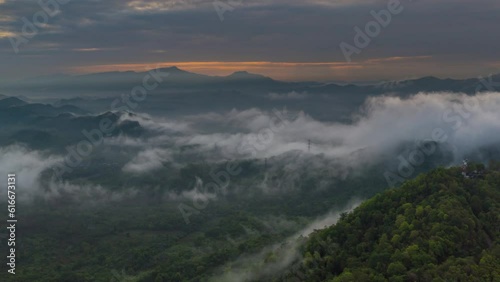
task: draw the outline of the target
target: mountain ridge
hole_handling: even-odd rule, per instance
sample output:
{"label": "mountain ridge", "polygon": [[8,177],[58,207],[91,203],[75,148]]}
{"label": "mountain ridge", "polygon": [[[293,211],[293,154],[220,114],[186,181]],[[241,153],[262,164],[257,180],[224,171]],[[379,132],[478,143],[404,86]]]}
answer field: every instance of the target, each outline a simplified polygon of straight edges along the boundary
{"label": "mountain ridge", "polygon": [[[400,89],[403,87],[414,86],[423,88],[436,89],[463,90],[470,91],[470,84],[480,85],[486,80],[480,77],[476,78],[457,79],[449,78],[440,78],[433,76],[426,76],[414,79],[410,79],[397,81],[385,81],[378,84],[370,85],[363,85],[352,82],[346,84],[332,83],[324,83],[313,81],[300,81],[288,82],[276,80],[271,77],[256,73],[252,73],[245,70],[237,71],[225,76],[216,76],[196,73],[184,70],[176,66],[162,67],[140,72],[134,71],[117,71],[101,72],[73,75],[63,74],[49,75],[23,79],[6,85],[6,87],[23,88],[18,84],[38,85],[65,84],[65,80],[74,83],[94,79],[101,83],[107,80],[124,80],[132,78],[141,79],[150,72],[168,73],[178,79],[182,77],[185,79],[189,78],[194,80],[199,79],[201,83],[211,84],[216,83],[226,83],[229,81],[242,80],[246,81],[251,80],[270,83],[271,82],[284,85],[289,85],[304,84],[307,86],[313,86],[317,88],[351,88],[355,87],[377,89],[383,88],[388,89]],[[489,76],[495,79],[500,79],[500,73]]]}
{"label": "mountain ridge", "polygon": [[381,82],[377,84],[336,83],[304,82],[292,82],[276,80],[270,77],[245,71],[237,71],[225,76],[213,76],[186,71],[175,66],[139,72],[132,71],[95,73],[67,76],[52,76],[46,79],[27,79],[0,85],[0,91],[17,95],[32,95],[32,93],[50,97],[83,97],[91,93],[111,93],[106,95],[114,95],[118,92],[129,92],[136,87],[143,87],[148,82],[148,92],[165,93],[170,91],[175,92],[231,92],[261,93],[265,92],[286,93],[292,92],[333,95],[346,95],[349,99],[362,100],[369,95],[376,95],[395,94],[405,97],[422,92],[448,92],[474,94],[479,92],[494,91],[500,87],[500,75],[494,75],[487,78],[470,78],[461,80],[448,78],[444,79],[430,76],[414,79],[398,81]]}
{"label": "mountain ridge", "polygon": [[366,201],[349,214],[343,214],[335,225],[316,231],[308,239],[302,251],[304,256],[285,272],[281,278],[273,281],[290,281],[295,278],[301,281],[326,281],[330,282],[355,281],[500,281],[500,271],[494,267],[500,263],[500,247],[498,240],[500,233],[500,224],[498,216],[500,212],[500,164],[493,162],[488,170],[478,164],[469,165],[467,171],[481,171],[480,177],[475,179],[462,177],[461,168],[439,168],[407,182],[400,187],[383,192]]}

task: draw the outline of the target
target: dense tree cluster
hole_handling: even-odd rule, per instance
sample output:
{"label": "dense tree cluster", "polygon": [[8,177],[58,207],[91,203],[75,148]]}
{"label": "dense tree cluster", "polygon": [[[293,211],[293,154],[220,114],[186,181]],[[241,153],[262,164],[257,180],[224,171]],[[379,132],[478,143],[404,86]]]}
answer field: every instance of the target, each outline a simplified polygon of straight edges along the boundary
{"label": "dense tree cluster", "polygon": [[[20,223],[19,238],[19,272],[8,281],[69,281],[74,282],[95,281],[204,281],[225,271],[225,265],[241,256],[256,253],[270,245],[280,243],[318,217],[337,207],[341,207],[354,198],[369,198],[387,187],[380,171],[370,168],[341,179],[331,175],[331,168],[320,169],[286,170],[283,165],[272,159],[268,160],[267,168],[261,160],[245,160],[238,163],[242,173],[232,178],[225,194],[220,193],[203,208],[196,206],[191,198],[180,196],[185,192],[192,191],[198,177],[205,183],[213,182],[210,172],[220,172],[226,167],[226,163],[192,163],[179,168],[167,165],[154,173],[138,175],[123,173],[119,168],[104,165],[105,160],[96,158],[92,163],[102,164],[76,170],[66,175],[74,184],[84,184],[89,182],[109,188],[119,193],[129,186],[141,188],[133,196],[111,201],[98,198],[84,202],[69,195],[57,198],[39,199],[19,210]],[[180,203],[191,214],[187,225],[179,208]],[[42,179],[50,180],[51,171],[42,174]],[[0,272],[0,281],[4,281],[4,275]]]}
{"label": "dense tree cluster", "polygon": [[[96,175],[94,181],[103,185],[114,183],[118,192],[125,183],[143,184],[142,192],[132,198],[86,206],[66,198],[47,200],[36,200],[34,206],[26,206],[18,213],[23,223],[19,231],[19,272],[8,281],[69,281],[74,282],[93,281],[211,281],[210,278],[231,271],[232,265],[239,257],[256,254],[271,245],[282,244],[292,235],[318,217],[354,198],[371,198],[351,214],[344,214],[337,225],[314,233],[310,237],[299,239],[301,259],[277,277],[259,277],[258,281],[430,281],[494,281],[498,278],[500,250],[497,241],[499,230],[499,200],[500,164],[491,162],[487,171],[483,166],[471,164],[468,169],[485,172],[479,178],[467,179],[462,176],[460,168],[440,169],[407,182],[401,187],[376,195],[387,187],[380,168],[371,167],[351,174],[344,179],[329,177],[328,170],[308,170],[293,172],[297,176],[278,186],[290,173],[280,169],[264,171],[264,166],[255,160],[239,164],[244,168],[242,174],[232,179],[228,194],[222,195],[190,217],[190,224],[186,224],[178,208],[180,203],[195,207],[190,200],[164,201],[166,196],[192,189],[195,176],[210,182],[209,167],[202,164],[186,166],[177,171],[165,166],[163,173],[144,176],[140,179],[116,173],[113,179],[110,174]],[[284,244],[282,248],[271,252],[263,259],[247,265],[233,265],[253,273],[281,261],[291,245]],[[266,179],[270,186],[284,189],[264,191],[256,185]],[[164,183],[160,187],[152,185],[159,182]]]}
{"label": "dense tree cluster", "polygon": [[278,281],[326,281],[330,282],[363,281],[500,281],[500,246],[498,240],[500,233],[500,173],[496,171],[498,165],[492,164],[489,171],[484,171],[483,165],[472,165],[469,169],[483,171],[482,177],[477,179],[468,179],[462,176],[459,168],[444,169],[440,168],[405,183],[401,187],[383,192],[365,202],[352,213],[343,215],[337,224],[326,229],[317,231],[311,235],[303,250],[303,258],[284,274]]}

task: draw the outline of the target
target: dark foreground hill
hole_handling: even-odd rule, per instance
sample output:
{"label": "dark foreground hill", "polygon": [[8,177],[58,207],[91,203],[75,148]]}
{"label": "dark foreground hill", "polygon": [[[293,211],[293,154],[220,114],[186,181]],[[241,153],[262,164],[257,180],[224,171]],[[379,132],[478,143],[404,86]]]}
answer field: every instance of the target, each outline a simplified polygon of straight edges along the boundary
{"label": "dark foreground hill", "polygon": [[303,257],[275,281],[450,281],[500,281],[500,248],[498,239],[500,232],[500,173],[493,168],[476,178],[464,178],[458,168],[436,170],[405,183],[402,187],[384,192],[367,201],[350,214],[344,214],[337,224],[312,234],[302,250]]}

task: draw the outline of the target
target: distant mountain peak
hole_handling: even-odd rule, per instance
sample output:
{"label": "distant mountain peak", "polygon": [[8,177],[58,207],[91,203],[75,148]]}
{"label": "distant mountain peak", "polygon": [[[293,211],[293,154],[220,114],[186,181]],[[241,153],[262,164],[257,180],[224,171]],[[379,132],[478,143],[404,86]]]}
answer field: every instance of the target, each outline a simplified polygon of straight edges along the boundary
{"label": "distant mountain peak", "polygon": [[433,82],[443,80],[441,79],[440,79],[434,76],[424,76],[426,77],[422,77],[414,80],[417,81]]}
{"label": "distant mountain peak", "polygon": [[20,106],[28,104],[28,103],[16,97],[6,97],[8,98],[1,99],[0,102],[0,107],[4,107],[3,108],[7,107],[11,107]]}
{"label": "distant mountain peak", "polygon": [[247,71],[237,71],[232,74],[234,75],[247,75],[251,74]]}
{"label": "distant mountain peak", "polygon": [[255,76],[256,75],[261,76],[261,75],[249,73],[248,71],[236,71],[229,75],[230,77],[233,76],[247,76],[251,75]]}
{"label": "distant mountain peak", "polygon": [[234,79],[259,79],[272,80],[271,78],[258,74],[251,73],[247,71],[237,71],[231,74],[232,75],[227,76],[227,78]]}
{"label": "distant mountain peak", "polygon": [[168,72],[177,73],[189,73],[186,71],[181,69],[176,66],[169,66],[171,67],[167,67],[157,68],[160,70]]}

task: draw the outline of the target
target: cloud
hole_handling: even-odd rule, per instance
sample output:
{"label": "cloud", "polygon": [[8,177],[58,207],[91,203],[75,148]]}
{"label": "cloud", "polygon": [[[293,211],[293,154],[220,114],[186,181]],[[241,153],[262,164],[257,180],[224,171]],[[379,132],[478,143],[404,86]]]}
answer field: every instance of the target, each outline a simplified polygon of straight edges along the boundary
{"label": "cloud", "polygon": [[120,116],[119,122],[128,121],[135,121],[140,122],[141,126],[153,131],[158,132],[173,134],[180,132],[187,132],[190,128],[190,124],[185,121],[169,121],[161,118],[157,118],[156,117],[154,121],[152,116],[145,113],[138,114],[129,115],[125,114]]}
{"label": "cloud", "polygon": [[179,200],[189,200],[194,202],[199,201],[205,202],[209,200],[216,201],[217,197],[221,195],[220,193],[226,193],[227,191],[221,188],[217,191],[209,191],[203,188],[204,185],[203,180],[196,176],[195,177],[195,183],[191,190],[190,187],[183,187],[183,191],[179,193],[170,192],[165,195],[165,199],[178,201]]}
{"label": "cloud", "polygon": [[[414,144],[418,141],[431,140],[436,129],[442,130],[446,137],[445,144],[455,149],[454,156],[457,161],[469,154],[474,154],[483,148],[500,142],[500,125],[495,121],[500,120],[500,114],[497,110],[500,103],[500,94],[491,92],[470,96],[465,94],[445,92],[441,93],[422,93],[406,98],[387,96],[370,97],[361,109],[354,115],[352,123],[325,122],[316,120],[304,113],[285,113],[285,111],[264,111],[255,108],[241,111],[235,110],[221,114],[211,113],[180,117],[165,124],[163,120],[156,123],[154,118],[139,122],[148,124],[151,129],[166,128],[166,131],[156,130],[158,134],[148,138],[138,140],[122,139],[123,144],[132,144],[144,150],[126,166],[125,170],[139,172],[160,167],[162,162],[171,161],[172,154],[166,152],[171,149],[189,145],[193,147],[184,153],[197,153],[199,157],[209,161],[221,161],[228,159],[268,158],[282,155],[293,151],[322,156],[328,159],[341,161],[350,165],[376,163],[381,157],[396,153],[402,144]],[[186,124],[172,131],[172,124]],[[308,146],[309,139],[311,143],[310,153]],[[177,152],[177,157],[183,153]]]}
{"label": "cloud", "polygon": [[[7,183],[7,174],[9,173],[16,174],[17,185],[16,192],[17,198],[24,200],[30,199],[35,194],[39,193],[41,186],[40,181],[42,172],[50,168],[57,163],[61,162],[63,157],[53,156],[43,152],[31,150],[25,147],[14,145],[12,146],[4,147],[0,147],[0,179],[1,183]],[[2,195],[6,195],[6,189],[1,189],[0,194]]]}
{"label": "cloud", "polygon": [[131,187],[125,187],[125,189],[118,191],[113,191],[102,186],[89,183],[83,184],[78,184],[65,181],[60,181],[56,182],[51,180],[44,186],[45,190],[37,193],[38,196],[48,201],[63,199],[69,204],[85,207],[93,207],[111,202],[117,202],[127,198],[133,197],[138,194],[138,190]]}
{"label": "cloud", "polygon": [[0,30],[0,39],[3,38],[8,38],[13,37],[16,35],[13,32]]}
{"label": "cloud", "polygon": [[[100,185],[96,185],[89,183],[73,183],[65,181],[57,181],[49,177],[52,168],[63,161],[63,156],[52,155],[47,152],[34,150],[18,145],[13,145],[6,147],[0,147],[0,181],[7,184],[7,174],[11,173],[16,175],[16,200],[29,203],[36,198],[44,199],[49,201],[64,198],[69,202],[87,205],[95,205],[111,201],[117,201],[125,197],[129,197],[138,192],[132,187],[118,192],[110,190]],[[0,196],[6,197],[6,189],[0,190]]]}
{"label": "cloud", "polygon": [[171,159],[169,151],[160,149],[147,149],[140,152],[129,162],[122,168],[124,172],[136,173],[140,173],[157,169],[162,167],[164,162],[172,161]]}
{"label": "cloud", "polygon": [[[441,133],[443,146],[451,149],[450,165],[459,163],[464,157],[485,161],[499,153],[500,135],[500,112],[500,93],[492,92],[471,95],[444,92],[440,93],[421,93],[405,98],[389,96],[370,97],[349,123],[318,121],[302,112],[293,113],[282,110],[269,111],[253,108],[245,110],[233,110],[223,113],[211,113],[183,116],[167,119],[144,115],[129,115],[130,119],[139,122],[148,132],[139,138],[131,138],[123,135],[107,139],[104,146],[110,146],[111,152],[120,158],[116,164],[122,166],[122,173],[139,175],[161,169],[167,164],[178,168],[192,162],[221,163],[230,160],[261,159],[267,158],[269,166],[262,182],[251,184],[266,193],[273,193],[294,190],[293,183],[302,171],[313,172],[327,178],[344,178],[357,168],[397,159],[399,154],[409,147],[416,147],[419,141],[432,139],[437,128]],[[33,197],[47,192],[49,196],[75,195],[79,188],[84,198],[89,195],[87,191],[99,193],[106,191],[107,187],[80,186],[76,183],[53,183],[42,177],[43,173],[62,161],[62,157],[20,146],[0,147],[0,170],[4,172],[2,176],[5,182],[6,173],[17,173],[21,196]],[[203,191],[189,190],[186,194],[176,196],[186,198],[200,197]],[[322,182],[318,184],[318,189],[326,189],[331,185]],[[231,187],[232,191],[237,191],[242,187]],[[274,180],[273,175],[279,175],[279,180]]]}
{"label": "cloud", "polygon": [[153,0],[145,1],[141,1],[133,0],[127,2],[127,10],[140,13],[158,13],[167,11],[171,11],[185,9],[193,9],[199,7],[200,5],[212,3],[210,1],[198,0],[179,0],[159,1]]}
{"label": "cloud", "polygon": [[[358,58],[360,63],[371,62],[367,67],[357,65],[353,67],[346,66],[339,44],[354,39],[354,26],[361,26],[371,20],[370,10],[377,11],[387,6],[387,0],[367,1],[287,1],[283,0],[265,1],[243,1],[225,14],[226,20],[221,24],[211,0],[201,1],[158,1],[114,0],[102,1],[80,0],[61,5],[61,12],[50,20],[48,28],[41,29],[39,34],[27,44],[22,46],[20,56],[15,55],[6,36],[0,37],[0,59],[2,63],[0,74],[11,79],[29,75],[33,76],[101,65],[141,65],[156,62],[206,62],[214,59],[233,68],[246,66],[241,63],[231,67],[230,62],[271,62],[259,70],[286,79],[386,79],[429,74],[444,76],[474,76],[481,72],[498,70],[498,66],[490,63],[498,61],[500,40],[489,32],[492,26],[498,26],[499,2],[492,0],[482,0],[473,2],[444,0],[437,2],[420,1],[413,3],[405,2],[404,16],[394,18],[392,23]],[[20,34],[23,26],[22,17],[30,19],[40,8],[36,1],[3,1],[1,15],[3,32]],[[405,62],[393,62],[388,65],[376,58],[420,58],[432,55],[428,60],[415,59]],[[467,18],[467,28],[461,28],[464,18],[464,10],[476,16]],[[35,53],[40,56],[35,66],[30,59],[24,57]],[[41,48],[47,44],[57,44],[59,51]],[[313,67],[311,63],[325,63],[322,67]],[[283,62],[293,64],[275,69]],[[78,52],[74,50],[94,50],[91,52]],[[201,65],[197,68],[211,68]]]}

